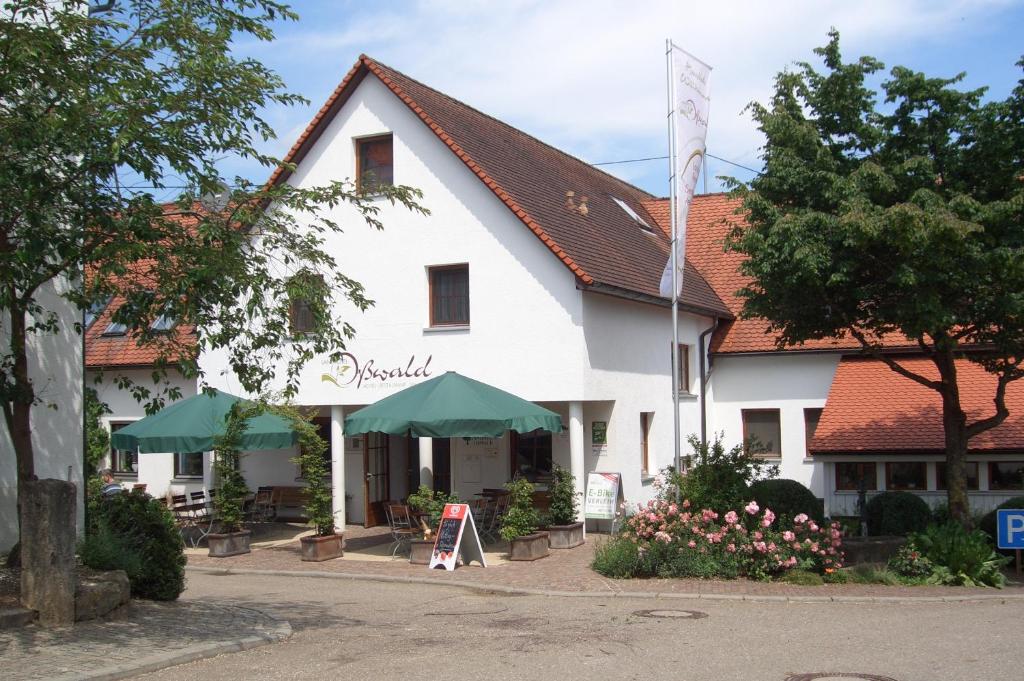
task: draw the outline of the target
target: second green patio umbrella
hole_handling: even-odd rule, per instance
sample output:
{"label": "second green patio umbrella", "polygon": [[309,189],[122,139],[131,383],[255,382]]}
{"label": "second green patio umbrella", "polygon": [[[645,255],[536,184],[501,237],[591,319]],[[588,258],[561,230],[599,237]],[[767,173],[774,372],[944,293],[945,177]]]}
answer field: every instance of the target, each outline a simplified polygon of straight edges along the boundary
{"label": "second green patio umbrella", "polygon": [[[196,452],[213,450],[215,438],[224,433],[226,416],[235,403],[249,404],[247,400],[219,391],[210,394],[202,393],[174,403],[158,412],[124,427],[111,435],[111,443],[114,448],[142,452]],[[271,413],[265,413],[248,419],[247,428],[241,439],[241,450],[267,450],[289,448],[297,442],[298,437],[288,420]]]}
{"label": "second green patio umbrella", "polygon": [[448,372],[440,376],[410,387],[362,409],[345,419],[344,431],[347,436],[371,432],[428,437],[498,437],[509,429],[522,433],[540,429],[556,432],[562,432],[561,417],[556,413],[490,385],[462,376],[454,372]]}

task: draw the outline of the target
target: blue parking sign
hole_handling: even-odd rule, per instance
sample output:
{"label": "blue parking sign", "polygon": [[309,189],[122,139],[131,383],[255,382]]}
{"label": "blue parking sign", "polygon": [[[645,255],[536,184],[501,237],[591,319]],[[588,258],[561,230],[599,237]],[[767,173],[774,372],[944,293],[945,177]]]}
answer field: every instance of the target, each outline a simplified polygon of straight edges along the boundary
{"label": "blue parking sign", "polygon": [[1002,549],[1024,549],[1024,509],[999,509],[997,513],[997,546]]}

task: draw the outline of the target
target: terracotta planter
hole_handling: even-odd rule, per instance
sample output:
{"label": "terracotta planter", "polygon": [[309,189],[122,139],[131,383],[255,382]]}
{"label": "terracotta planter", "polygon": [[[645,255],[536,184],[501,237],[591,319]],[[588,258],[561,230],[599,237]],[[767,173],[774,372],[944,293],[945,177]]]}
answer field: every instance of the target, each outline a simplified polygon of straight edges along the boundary
{"label": "terracotta planter", "polygon": [[217,557],[219,558],[251,553],[250,544],[251,531],[245,530],[243,531],[228,533],[212,533],[207,536],[210,557]]}
{"label": "terracotta planter", "polygon": [[343,534],[332,534],[330,535],[301,537],[300,541],[301,551],[301,560],[305,562],[318,562],[343,557]]}
{"label": "terracotta planter", "polygon": [[536,532],[532,534],[518,537],[510,541],[510,560],[517,561],[531,561],[549,556],[549,534],[546,532]]}
{"label": "terracotta planter", "polygon": [[429,565],[431,559],[434,542],[433,539],[416,539],[411,541],[410,550],[410,563],[416,565]]}
{"label": "terracotta planter", "polygon": [[550,548],[555,549],[572,549],[585,543],[583,526],[583,522],[577,522],[566,525],[553,525],[548,527],[549,541]]}

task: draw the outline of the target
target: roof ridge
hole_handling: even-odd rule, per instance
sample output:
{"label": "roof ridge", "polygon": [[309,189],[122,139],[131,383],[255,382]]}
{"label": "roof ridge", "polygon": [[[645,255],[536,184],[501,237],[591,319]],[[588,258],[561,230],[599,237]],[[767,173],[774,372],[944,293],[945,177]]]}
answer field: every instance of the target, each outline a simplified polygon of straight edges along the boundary
{"label": "roof ridge", "polygon": [[405,78],[456,104],[472,111],[543,146],[559,154],[580,164],[588,169],[601,174],[624,186],[641,193],[649,200],[657,198],[645,190],[614,175],[527,132],[480,110],[473,106],[426,84],[397,69],[362,53],[359,59],[364,59]]}

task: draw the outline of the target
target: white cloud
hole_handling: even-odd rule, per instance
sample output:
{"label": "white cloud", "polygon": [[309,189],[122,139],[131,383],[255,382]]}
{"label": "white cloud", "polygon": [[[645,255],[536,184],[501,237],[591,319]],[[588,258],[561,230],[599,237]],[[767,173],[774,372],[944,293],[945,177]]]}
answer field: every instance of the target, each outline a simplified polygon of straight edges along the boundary
{"label": "white cloud", "polygon": [[[317,91],[328,92],[362,51],[407,74],[591,162],[665,153],[665,42],[666,36],[713,66],[709,152],[748,165],[757,165],[758,133],[742,109],[750,101],[768,98],[775,73],[795,61],[811,59],[813,48],[824,43],[830,26],[840,28],[846,55],[873,54],[883,58],[888,49],[916,44],[955,44],[998,14],[1007,2],[968,0],[954,2],[818,1],[705,3],[678,0],[619,2],[592,0],[486,2],[482,0],[425,0],[398,8],[394,5],[379,11],[348,4],[353,15],[339,16],[337,29],[321,20],[290,33],[276,49],[284,47],[291,63],[319,65],[315,80],[306,73],[302,83],[313,83]],[[322,102],[316,100],[308,111],[293,110],[281,124],[281,151],[294,142],[283,131],[299,129]],[[639,175],[635,169],[610,167],[627,179]]]}

